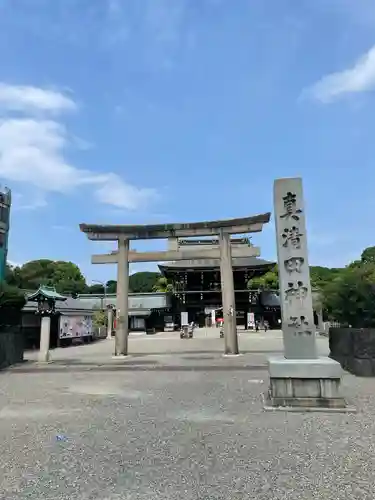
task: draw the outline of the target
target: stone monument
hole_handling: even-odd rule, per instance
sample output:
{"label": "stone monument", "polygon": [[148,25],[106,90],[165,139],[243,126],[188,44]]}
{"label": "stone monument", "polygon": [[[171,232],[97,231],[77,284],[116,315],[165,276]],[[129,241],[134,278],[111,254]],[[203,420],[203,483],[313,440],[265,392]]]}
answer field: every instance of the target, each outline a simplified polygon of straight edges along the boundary
{"label": "stone monument", "polygon": [[265,408],[300,409],[329,408],[344,409],[347,405],[339,390],[342,371],[339,363],[327,357],[319,357],[317,350],[316,335],[313,312],[307,244],[304,204],[301,178],[275,179],[274,186],[274,213],[276,229],[276,235],[284,349],[284,356],[269,359],[270,385]]}

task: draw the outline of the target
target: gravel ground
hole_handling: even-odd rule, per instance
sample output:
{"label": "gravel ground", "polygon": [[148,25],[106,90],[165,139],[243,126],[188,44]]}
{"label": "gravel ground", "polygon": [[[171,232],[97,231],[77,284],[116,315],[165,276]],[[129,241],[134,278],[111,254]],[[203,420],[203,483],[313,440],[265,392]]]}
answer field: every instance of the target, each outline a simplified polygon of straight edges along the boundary
{"label": "gravel ground", "polygon": [[[193,340],[175,340],[166,334],[155,338],[132,339],[130,344],[133,355],[125,360],[115,360],[110,357],[114,342],[104,341],[93,345],[57,350],[53,353],[54,362],[44,367],[31,362],[0,373],[0,498],[8,500],[42,499],[101,500],[138,499],[273,499],[374,499],[375,448],[374,443],[375,386],[372,379],[359,379],[346,374],[343,383],[343,393],[358,410],[356,414],[264,412],[260,396],[267,388],[267,372],[265,365],[267,353],[280,350],[280,337],[276,334],[263,340],[261,335],[242,341],[246,354],[230,359],[221,355],[222,341],[204,334]],[[326,350],[326,339],[318,339],[321,350]],[[167,354],[158,354],[165,344],[169,346]]]}

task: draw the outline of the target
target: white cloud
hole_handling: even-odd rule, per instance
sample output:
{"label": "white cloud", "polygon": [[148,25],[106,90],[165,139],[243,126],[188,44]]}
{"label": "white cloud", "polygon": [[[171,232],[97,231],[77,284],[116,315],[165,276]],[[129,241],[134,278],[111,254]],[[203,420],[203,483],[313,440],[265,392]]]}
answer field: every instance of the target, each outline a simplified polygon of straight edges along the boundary
{"label": "white cloud", "polygon": [[140,207],[143,207],[158,197],[156,190],[147,188],[138,188],[123,182],[117,174],[108,174],[96,191],[96,195],[99,201],[106,204],[112,205],[118,208],[132,209],[134,210]]}
{"label": "white cloud", "polygon": [[10,181],[27,182],[43,190],[64,192],[70,188],[76,183],[76,169],[64,161],[63,150],[67,142],[65,129],[62,125],[54,121],[21,118],[19,119],[7,119],[0,121],[0,176]]}
{"label": "white cloud", "polygon": [[22,210],[23,211],[27,211],[36,210],[47,206],[47,201],[45,197],[45,193],[39,191],[35,189],[32,194],[32,196],[26,195],[12,191],[12,210],[18,211]]}
{"label": "white cloud", "polygon": [[369,91],[375,89],[375,46],[373,46],[366,54],[359,58],[352,68],[339,72],[330,74],[324,77],[311,87],[308,92],[313,98],[325,103],[332,101],[344,95]]}
{"label": "white cloud", "polygon": [[[7,116],[0,120],[0,177],[9,181],[23,183],[34,186],[42,193],[49,192],[68,193],[79,187],[89,187],[98,201],[113,206],[133,210],[146,205],[148,201],[155,199],[156,194],[155,190],[141,188],[128,184],[113,172],[96,172],[77,168],[66,160],[65,155],[66,149],[76,144],[77,139],[69,135],[64,125],[55,119],[27,115],[13,117],[8,110],[28,111],[30,107],[34,110],[39,112],[60,111],[76,108],[74,103],[68,106],[64,94],[50,96],[42,91],[39,95],[35,87],[15,87],[16,91],[12,92],[7,85],[7,91],[1,99],[1,89],[4,85],[0,85],[0,110],[7,111]],[[20,89],[25,89],[25,96],[21,95]],[[38,201],[39,206],[43,206],[45,202],[41,203],[41,197]],[[37,208],[27,204],[23,208]]]}
{"label": "white cloud", "polygon": [[0,108],[4,110],[15,111],[28,112],[28,113],[37,111],[48,112],[52,112],[71,111],[77,108],[76,103],[69,97],[60,92],[42,89],[37,87],[29,86],[14,86],[0,82]]}

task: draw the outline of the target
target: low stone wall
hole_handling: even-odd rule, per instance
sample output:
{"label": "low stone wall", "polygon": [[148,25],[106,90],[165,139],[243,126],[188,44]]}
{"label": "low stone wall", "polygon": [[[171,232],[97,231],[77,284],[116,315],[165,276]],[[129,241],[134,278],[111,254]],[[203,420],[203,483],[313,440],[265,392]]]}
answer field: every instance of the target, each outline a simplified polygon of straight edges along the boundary
{"label": "low stone wall", "polygon": [[329,333],[329,337],[330,357],[340,363],[343,369],[355,375],[365,377],[375,377],[375,328],[330,328]]}
{"label": "low stone wall", "polygon": [[23,361],[24,349],[24,342],[22,329],[19,327],[12,327],[14,326],[8,328],[3,326],[0,330],[0,369],[3,369],[9,366]]}

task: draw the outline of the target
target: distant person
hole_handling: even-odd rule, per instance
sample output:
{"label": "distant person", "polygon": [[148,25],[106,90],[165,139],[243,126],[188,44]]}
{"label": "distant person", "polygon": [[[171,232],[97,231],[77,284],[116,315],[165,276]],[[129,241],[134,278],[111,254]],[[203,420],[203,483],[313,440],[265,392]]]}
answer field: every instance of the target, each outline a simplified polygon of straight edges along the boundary
{"label": "distant person", "polygon": [[257,319],[255,322],[255,331],[258,332],[259,332],[259,322]]}
{"label": "distant person", "polygon": [[269,328],[269,323],[266,319],[266,321],[264,321],[264,331],[266,332]]}

